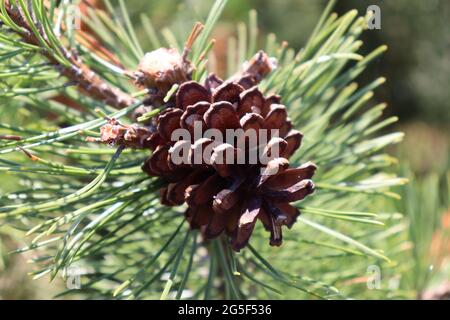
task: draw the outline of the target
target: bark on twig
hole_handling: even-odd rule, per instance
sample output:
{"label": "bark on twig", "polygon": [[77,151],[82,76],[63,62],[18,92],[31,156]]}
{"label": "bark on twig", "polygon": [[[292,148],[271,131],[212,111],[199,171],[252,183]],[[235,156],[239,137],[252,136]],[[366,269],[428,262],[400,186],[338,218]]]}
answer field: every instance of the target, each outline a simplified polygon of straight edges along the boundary
{"label": "bark on twig", "polygon": [[[70,62],[71,66],[69,67],[61,65],[51,52],[47,50],[42,50],[42,55],[61,72],[61,74],[76,84],[79,89],[86,95],[97,100],[102,101],[116,108],[122,108],[131,105],[134,101],[133,97],[119,89],[112,86],[90,69],[74,51],[70,51],[63,47],[57,48],[62,52],[63,56]],[[18,26],[22,27],[23,31],[18,33],[25,42],[33,45],[40,46],[40,42],[32,30],[25,18],[24,14],[20,8],[11,6],[10,1],[6,0],[6,9],[9,16]],[[40,34],[45,41],[49,42],[45,34],[41,29],[39,25],[37,25]]]}

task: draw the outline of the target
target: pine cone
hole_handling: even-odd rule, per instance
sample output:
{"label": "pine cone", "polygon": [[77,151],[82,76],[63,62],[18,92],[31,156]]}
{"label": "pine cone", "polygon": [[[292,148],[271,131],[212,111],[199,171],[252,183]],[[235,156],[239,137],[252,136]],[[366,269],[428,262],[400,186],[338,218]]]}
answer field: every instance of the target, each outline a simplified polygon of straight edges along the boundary
{"label": "pine cone", "polygon": [[227,81],[232,82],[237,82],[245,88],[248,88],[258,84],[264,77],[277,67],[277,63],[276,59],[268,56],[265,52],[261,50],[254,55],[250,60],[245,62],[242,68],[242,70],[233,76]]}
{"label": "pine cone", "polygon": [[148,88],[151,92],[149,104],[157,105],[158,106],[163,103],[163,98],[174,84],[179,84],[190,80],[193,69],[192,64],[186,58],[185,60],[176,49],[159,48],[159,49],[146,53],[140,62],[137,71],[133,73],[136,79],[136,84],[142,87]]}
{"label": "pine cone", "polygon": [[[215,238],[224,232],[230,236],[232,248],[237,251],[246,246],[252,233],[257,220],[261,221],[265,229],[271,233],[270,245],[279,246],[282,242],[282,226],[292,227],[300,213],[298,209],[288,203],[303,199],[314,191],[314,185],[311,179],[316,169],[315,165],[309,162],[297,168],[289,168],[288,158],[301,146],[302,134],[292,128],[285,106],[280,104],[281,98],[275,95],[265,97],[254,84],[261,79],[244,76],[235,77],[225,82],[211,74],[204,85],[194,81],[185,82],[179,88],[176,95],[176,104],[174,108],[167,108],[156,119],[157,131],[146,141],[154,153],[144,162],[143,170],[151,176],[161,177],[169,183],[161,191],[161,200],[164,205],[175,206],[185,203],[188,205],[185,215],[192,229],[201,229],[204,238],[209,239]],[[205,137],[198,138],[192,136],[195,131],[194,122],[201,123],[203,132],[207,129],[216,129],[223,133],[228,129],[242,129],[244,133],[254,130],[259,133],[262,129],[279,129],[279,136],[270,136],[267,141],[257,139],[257,149],[270,160],[264,164],[259,160],[255,163],[249,164],[250,149],[246,143],[244,149],[226,143],[222,143]],[[190,139],[182,139],[172,142],[172,133],[179,128],[185,129],[191,133]],[[197,150],[204,150],[209,146],[211,152],[199,162],[194,159]],[[231,151],[234,163],[218,161]],[[175,154],[186,160],[180,163],[174,159]],[[246,135],[242,133],[236,140],[247,139]],[[274,151],[277,147],[279,152],[277,157]]]}
{"label": "pine cone", "polygon": [[[115,119],[110,119],[107,124],[101,127],[100,132],[100,138],[99,140],[103,143],[111,145],[116,145],[125,147],[142,149],[145,148],[150,148],[150,140],[153,133],[149,129],[145,127],[141,127],[136,124],[126,125],[120,123]],[[91,138],[88,138],[88,141],[96,141]]]}

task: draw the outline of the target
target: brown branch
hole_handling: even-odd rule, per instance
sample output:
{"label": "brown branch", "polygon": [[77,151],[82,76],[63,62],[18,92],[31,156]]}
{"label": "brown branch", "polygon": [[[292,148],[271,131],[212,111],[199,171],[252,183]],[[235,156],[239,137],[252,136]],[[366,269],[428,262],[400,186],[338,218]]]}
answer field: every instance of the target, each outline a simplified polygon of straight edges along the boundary
{"label": "brown branch", "polygon": [[21,136],[13,135],[1,135],[0,133],[0,140],[7,140],[18,141],[22,140],[22,137]]}
{"label": "brown branch", "polygon": [[[85,64],[83,62],[76,52],[70,51],[63,47],[58,48],[66,59],[70,62],[71,66],[69,67],[61,65],[51,52],[43,49],[42,55],[66,77],[76,84],[82,93],[94,99],[102,101],[116,108],[122,108],[131,105],[134,101],[133,97],[119,89],[112,86],[99,76]],[[33,32],[26,20],[24,14],[21,9],[11,5],[9,0],[6,0],[5,4],[7,12],[11,19],[19,26],[23,28],[23,31],[18,33],[25,42],[33,45],[40,46],[39,40]],[[41,29],[39,25],[37,25],[40,35],[51,46],[45,34]]]}

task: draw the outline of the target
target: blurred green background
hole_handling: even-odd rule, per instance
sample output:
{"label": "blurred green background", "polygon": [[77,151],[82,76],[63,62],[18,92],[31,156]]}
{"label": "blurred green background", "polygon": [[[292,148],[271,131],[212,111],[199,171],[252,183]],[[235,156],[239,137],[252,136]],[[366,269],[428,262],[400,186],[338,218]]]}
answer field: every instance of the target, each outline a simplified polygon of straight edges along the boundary
{"label": "blurred green background", "polygon": [[[378,76],[387,77],[387,83],[375,93],[377,101],[387,101],[386,116],[397,115],[401,120],[395,125],[406,134],[404,143],[390,150],[391,154],[398,158],[398,163],[393,169],[410,179],[410,184],[396,191],[403,195],[401,200],[384,199],[375,205],[381,208],[391,208],[404,214],[408,225],[408,237],[412,244],[411,254],[399,262],[410,266],[402,284],[403,289],[413,292],[412,297],[430,297],[447,285],[450,278],[449,256],[450,210],[449,198],[450,160],[450,36],[448,24],[450,20],[450,0],[401,0],[393,1],[339,0],[335,12],[342,13],[355,8],[363,15],[369,5],[376,4],[381,8],[381,30],[368,30],[363,37],[364,45],[361,52],[366,53],[382,44],[387,44],[389,49],[358,81],[363,82]],[[259,26],[262,34],[275,33],[278,39],[287,41],[292,48],[299,49],[303,46],[318,20],[327,1],[314,0],[230,0],[224,14],[213,35],[217,40],[215,50],[219,59],[224,58],[227,37],[235,32],[237,21],[247,21],[249,9],[257,9]],[[26,257],[12,256],[6,253],[21,244],[12,230],[0,227],[0,298],[50,298],[62,284],[57,282],[51,285],[32,281],[26,277]],[[169,27],[176,33],[187,35],[194,21],[203,21],[213,0],[183,0],[149,1],[127,0],[127,4],[131,15],[137,19],[140,13],[145,12],[151,17],[157,31]]]}

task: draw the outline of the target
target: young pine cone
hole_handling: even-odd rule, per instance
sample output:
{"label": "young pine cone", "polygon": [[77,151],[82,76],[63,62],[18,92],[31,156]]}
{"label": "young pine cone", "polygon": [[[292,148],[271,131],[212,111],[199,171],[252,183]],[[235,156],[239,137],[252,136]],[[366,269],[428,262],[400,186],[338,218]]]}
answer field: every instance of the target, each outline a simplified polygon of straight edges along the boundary
{"label": "young pine cone", "polygon": [[151,91],[150,99],[147,103],[158,106],[163,103],[163,99],[167,93],[174,84],[179,84],[190,80],[193,69],[192,64],[188,60],[183,58],[181,54],[175,49],[160,48],[146,54],[140,62],[137,71],[133,73],[136,79],[136,84]]}
{"label": "young pine cone", "polygon": [[[150,92],[145,101],[145,105],[138,108],[133,114],[135,119],[149,111],[154,107],[160,107],[164,104],[163,99],[174,84],[180,84],[191,80],[192,72],[194,68],[190,61],[178,53],[177,49],[160,48],[146,54],[140,62],[137,70],[134,74],[137,85],[147,88]],[[269,73],[276,68],[276,60],[270,57],[263,51],[259,51],[248,61],[244,63],[243,68],[229,79],[228,82],[235,82],[247,89],[256,85]],[[213,74],[208,77],[205,87],[209,90],[221,84],[224,81]],[[171,98],[167,104],[173,105]]]}
{"label": "young pine cone", "polygon": [[[282,226],[292,227],[300,211],[289,203],[299,200],[314,192],[314,185],[311,179],[316,169],[315,165],[309,162],[297,168],[290,168],[288,159],[300,146],[303,134],[293,129],[285,107],[280,104],[280,96],[273,95],[265,98],[256,86],[250,87],[254,82],[246,80],[239,83],[242,78],[225,82],[211,74],[204,86],[194,81],[185,82],[179,88],[176,95],[176,107],[163,110],[156,120],[157,129],[147,141],[153,153],[144,163],[143,170],[151,176],[160,176],[169,183],[161,191],[161,202],[172,207],[184,203],[188,205],[185,215],[192,229],[200,229],[205,239],[215,238],[224,232],[231,237],[231,247],[237,251],[246,246],[253,231],[257,220],[261,221],[265,229],[270,232],[270,245],[279,246],[282,242]],[[201,135],[208,129],[216,129],[225,135],[227,129],[242,130],[235,137],[236,144],[225,143],[214,138]],[[260,134],[265,129],[279,129],[278,136],[272,134],[266,139],[256,138],[256,146],[252,150],[247,133],[253,131]],[[190,133],[189,137],[172,141],[172,135],[178,128]],[[248,161],[255,148],[267,161]],[[194,135],[201,124],[200,137]],[[196,159],[198,150],[202,150],[200,160]],[[227,156],[231,153],[231,160],[223,161]],[[178,161],[180,157],[185,161]]]}

